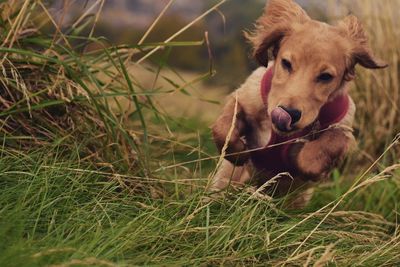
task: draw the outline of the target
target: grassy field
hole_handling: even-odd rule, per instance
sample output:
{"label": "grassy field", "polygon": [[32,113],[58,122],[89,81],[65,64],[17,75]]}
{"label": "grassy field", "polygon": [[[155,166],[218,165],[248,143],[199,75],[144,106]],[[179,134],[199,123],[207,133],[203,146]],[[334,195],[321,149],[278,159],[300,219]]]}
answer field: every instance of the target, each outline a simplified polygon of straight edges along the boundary
{"label": "grassy field", "polygon": [[[364,21],[375,51],[391,65],[388,69],[376,72],[359,70],[352,93],[358,108],[355,128],[359,146],[342,166],[334,171],[330,182],[319,186],[309,206],[302,210],[288,210],[284,208],[285,199],[271,199],[249,187],[239,191],[229,189],[225,198],[210,202],[204,189],[218,160],[208,126],[220,107],[214,101],[223,99],[220,92],[206,91],[201,84],[214,74],[212,67],[200,74],[184,73],[168,65],[169,50],[206,44],[205,39],[174,43],[174,38],[156,43],[146,43],[146,38],[134,45],[112,46],[104,38],[92,36],[92,28],[100,14],[90,17],[81,17],[69,28],[62,32],[41,1],[10,1],[1,1],[0,131],[0,266],[56,266],[213,265],[308,266],[398,266],[400,262],[400,228],[398,224],[400,189],[399,135],[400,131],[400,94],[399,83],[400,37],[397,12],[400,8],[400,1],[342,1],[335,15],[346,14],[349,8]],[[88,45],[100,49],[87,51]]]}

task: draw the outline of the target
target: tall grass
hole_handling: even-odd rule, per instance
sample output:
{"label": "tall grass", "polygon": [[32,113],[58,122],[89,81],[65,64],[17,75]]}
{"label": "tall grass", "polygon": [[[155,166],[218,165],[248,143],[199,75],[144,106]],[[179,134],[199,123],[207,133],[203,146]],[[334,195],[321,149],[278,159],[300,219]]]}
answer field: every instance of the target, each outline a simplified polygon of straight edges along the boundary
{"label": "tall grass", "polygon": [[[193,81],[185,81],[176,73],[176,82],[161,74],[161,70],[168,67],[166,60],[170,50],[174,47],[201,45],[203,40],[190,40],[186,42],[173,42],[174,38],[186,29],[181,30],[163,42],[149,44],[142,41],[138,44],[118,46],[109,45],[106,39],[102,38],[85,37],[85,31],[92,26],[88,15],[77,18],[70,28],[61,30],[45,5],[40,1],[21,1],[18,9],[15,2],[9,1],[2,4],[3,10],[11,10],[3,20],[4,34],[0,51],[3,55],[1,69],[3,74],[1,88],[1,131],[8,146],[19,148],[24,147],[28,149],[36,145],[55,145],[72,146],[79,143],[81,155],[81,162],[87,162],[107,169],[112,172],[117,171],[126,172],[144,177],[152,177],[152,170],[160,167],[160,161],[170,148],[177,145],[192,148],[187,144],[181,144],[176,140],[167,139],[163,144],[170,143],[161,150],[155,148],[165,134],[164,129],[168,129],[171,137],[169,121],[173,119],[158,109],[153,102],[152,96],[156,95],[186,92],[184,88],[213,74],[208,72]],[[154,86],[159,78],[169,82],[169,88],[145,88],[132,70],[132,64],[151,73]],[[141,66],[139,63],[161,48],[165,51],[161,55],[161,60],[151,67],[147,65]],[[101,49],[84,52],[93,44]],[[141,56],[137,63],[131,61],[133,56]],[[93,6],[101,6],[100,1],[94,1]],[[212,10],[210,9],[194,23]],[[149,125],[149,119],[154,122]]]}
{"label": "tall grass", "polygon": [[[130,265],[198,265],[202,264],[245,265],[301,265],[305,263],[321,266],[327,263],[335,263],[341,266],[352,266],[363,262],[367,266],[396,265],[399,261],[399,234],[395,216],[383,217],[391,212],[400,196],[395,181],[375,183],[373,191],[367,186],[357,189],[366,191],[352,196],[327,218],[324,222],[299,249],[301,243],[326,215],[328,211],[320,211],[315,207],[310,207],[308,211],[288,214],[280,210],[280,204],[244,191],[233,194],[219,202],[201,202],[201,191],[197,190],[184,198],[172,198],[156,199],[150,196],[132,194],[129,188],[123,188],[117,179],[110,179],[109,175],[92,170],[82,169],[79,163],[79,147],[66,158],[60,155],[60,150],[36,150],[24,155],[18,151],[2,150],[0,161],[1,197],[0,266],[39,266],[57,264],[62,266],[89,265],[99,266]],[[332,199],[333,189],[326,189],[318,196],[323,202]],[[379,190],[386,190],[385,198],[380,201]],[[374,203],[370,206],[364,204],[366,198]]]}
{"label": "tall grass", "polygon": [[[207,125],[197,120],[172,117],[159,108],[154,96],[188,94],[186,89],[214,74],[208,70],[189,82],[167,64],[170,49],[207,44],[202,39],[175,43],[173,38],[150,44],[143,38],[139,44],[114,47],[104,38],[90,36],[93,25],[100,14],[80,17],[68,29],[62,29],[41,1],[11,1],[1,2],[1,36],[0,132],[2,139],[0,162],[0,266],[20,266],[209,265],[237,265],[320,266],[327,265],[350,266],[394,266],[400,263],[399,228],[397,224],[400,195],[398,145],[399,120],[398,83],[398,44],[394,43],[399,37],[394,13],[389,13],[384,17],[379,15],[394,9],[398,2],[351,1],[344,2],[366,22],[372,44],[379,55],[390,63],[390,69],[376,73],[360,70],[353,94],[358,106],[357,118],[360,144],[358,152],[332,175],[332,182],[319,187],[311,203],[305,210],[287,211],[283,209],[285,199],[273,200],[249,188],[240,191],[230,190],[225,198],[214,202],[204,201],[204,187],[218,157],[212,145]],[[145,86],[138,68],[151,74],[153,86]],[[101,49],[86,51],[94,43]],[[165,68],[176,77],[165,76]],[[91,2],[101,8],[103,1]],[[158,87],[158,80],[163,80],[164,87]],[[204,14],[212,12],[223,0]]]}

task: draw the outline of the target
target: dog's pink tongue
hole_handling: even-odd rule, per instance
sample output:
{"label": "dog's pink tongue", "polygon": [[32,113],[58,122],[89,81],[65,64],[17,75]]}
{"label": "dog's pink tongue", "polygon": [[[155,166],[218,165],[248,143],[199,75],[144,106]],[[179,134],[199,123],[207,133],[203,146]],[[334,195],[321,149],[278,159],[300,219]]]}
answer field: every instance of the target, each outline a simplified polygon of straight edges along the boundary
{"label": "dog's pink tongue", "polygon": [[271,117],[272,121],[279,130],[284,131],[289,131],[291,128],[291,124],[292,120],[290,114],[288,114],[285,110],[280,107],[277,107],[272,110]]}

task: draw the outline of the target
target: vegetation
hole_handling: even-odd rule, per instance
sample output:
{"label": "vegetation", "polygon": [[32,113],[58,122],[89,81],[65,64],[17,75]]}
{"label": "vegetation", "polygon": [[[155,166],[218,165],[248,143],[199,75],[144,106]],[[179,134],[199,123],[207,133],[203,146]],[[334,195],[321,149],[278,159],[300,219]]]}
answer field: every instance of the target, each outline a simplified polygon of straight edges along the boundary
{"label": "vegetation", "polygon": [[[239,0],[229,0],[219,7],[217,12],[213,12],[208,15],[206,19],[197,22],[191,26],[190,30],[184,32],[175,39],[175,41],[200,40],[204,39],[205,31],[209,36],[210,46],[212,51],[213,67],[219,74],[204,81],[209,85],[227,86],[232,90],[241,84],[244,80],[257,65],[249,59],[249,45],[243,35],[243,30],[248,29],[253,27],[253,23],[260,14],[265,3],[262,1],[254,0],[243,10],[243,1]],[[189,71],[202,72],[209,64],[208,60],[210,56],[207,47],[203,46],[191,46],[189,47],[180,47],[171,49],[171,53],[168,60],[168,65]],[[112,43],[122,44],[136,42],[140,40],[147,30],[139,25],[133,25],[124,29],[118,28],[107,23],[107,19],[99,20],[95,32],[99,35],[105,35]],[[149,34],[146,38],[147,42],[157,42],[168,38],[185,26],[188,22],[188,18],[178,13],[166,12],[160,19],[159,23]],[[203,1],[203,5],[207,8],[215,4],[215,0]]]}
{"label": "vegetation", "polygon": [[[319,187],[309,206],[303,210],[285,210],[284,199],[271,199],[249,187],[241,191],[229,190],[226,197],[215,201],[208,201],[204,188],[218,160],[206,123],[196,118],[183,118],[171,116],[158,106],[157,98],[173,94],[177,98],[189,94],[189,89],[214,75],[214,71],[205,66],[204,73],[188,81],[168,63],[171,50],[202,46],[207,47],[207,41],[165,39],[148,41],[145,37],[133,45],[112,45],[104,38],[93,35],[93,28],[100,14],[80,17],[70,28],[61,30],[41,0],[14,1],[1,1],[1,33],[0,133],[2,141],[0,155],[0,266],[93,266],[170,265],[282,265],[395,266],[400,263],[400,236],[398,222],[400,191],[399,133],[400,129],[399,59],[400,53],[397,15],[394,11],[400,8],[399,1],[351,1],[350,7],[366,24],[375,51],[391,65],[389,69],[378,72],[360,70],[352,93],[358,106],[357,123],[359,146],[347,162],[332,174],[332,181]],[[143,72],[151,73],[152,80],[144,86]],[[350,2],[344,1],[340,6],[347,7]],[[166,76],[166,70],[175,76]]]}

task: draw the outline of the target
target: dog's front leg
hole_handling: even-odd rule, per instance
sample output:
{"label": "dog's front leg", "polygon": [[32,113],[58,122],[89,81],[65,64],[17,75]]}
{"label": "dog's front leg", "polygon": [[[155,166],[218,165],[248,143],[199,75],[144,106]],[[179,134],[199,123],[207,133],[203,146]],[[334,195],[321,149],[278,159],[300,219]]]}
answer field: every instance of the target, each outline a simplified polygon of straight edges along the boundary
{"label": "dog's front leg", "polygon": [[[247,124],[245,120],[245,115],[242,107],[235,97],[231,95],[223,109],[223,111],[212,127],[213,139],[220,153],[227,141],[227,148],[225,152],[225,158],[213,178],[209,189],[212,191],[218,191],[223,189],[233,182],[233,184],[241,184],[250,178],[248,167],[246,163],[249,158],[249,154],[240,152],[245,151],[247,147],[243,138],[246,130]],[[230,134],[229,141],[227,139]]]}
{"label": "dog's front leg", "polygon": [[313,180],[317,180],[327,175],[344,157],[354,143],[354,136],[348,131],[336,128],[338,129],[334,129],[328,130],[321,134],[317,139],[304,144],[300,149],[297,155],[295,155],[295,163],[298,169],[304,176]]}
{"label": "dog's front leg", "polygon": [[227,139],[233,124],[234,126],[227,144],[226,154],[225,158],[235,165],[241,165],[245,164],[249,157],[248,153],[239,153],[246,150],[246,146],[245,142],[242,138],[246,130],[246,126],[245,115],[240,103],[236,103],[236,98],[231,95],[228,101],[224,107],[221,115],[216,121],[212,127],[213,138],[216,145],[220,152],[221,152]]}

